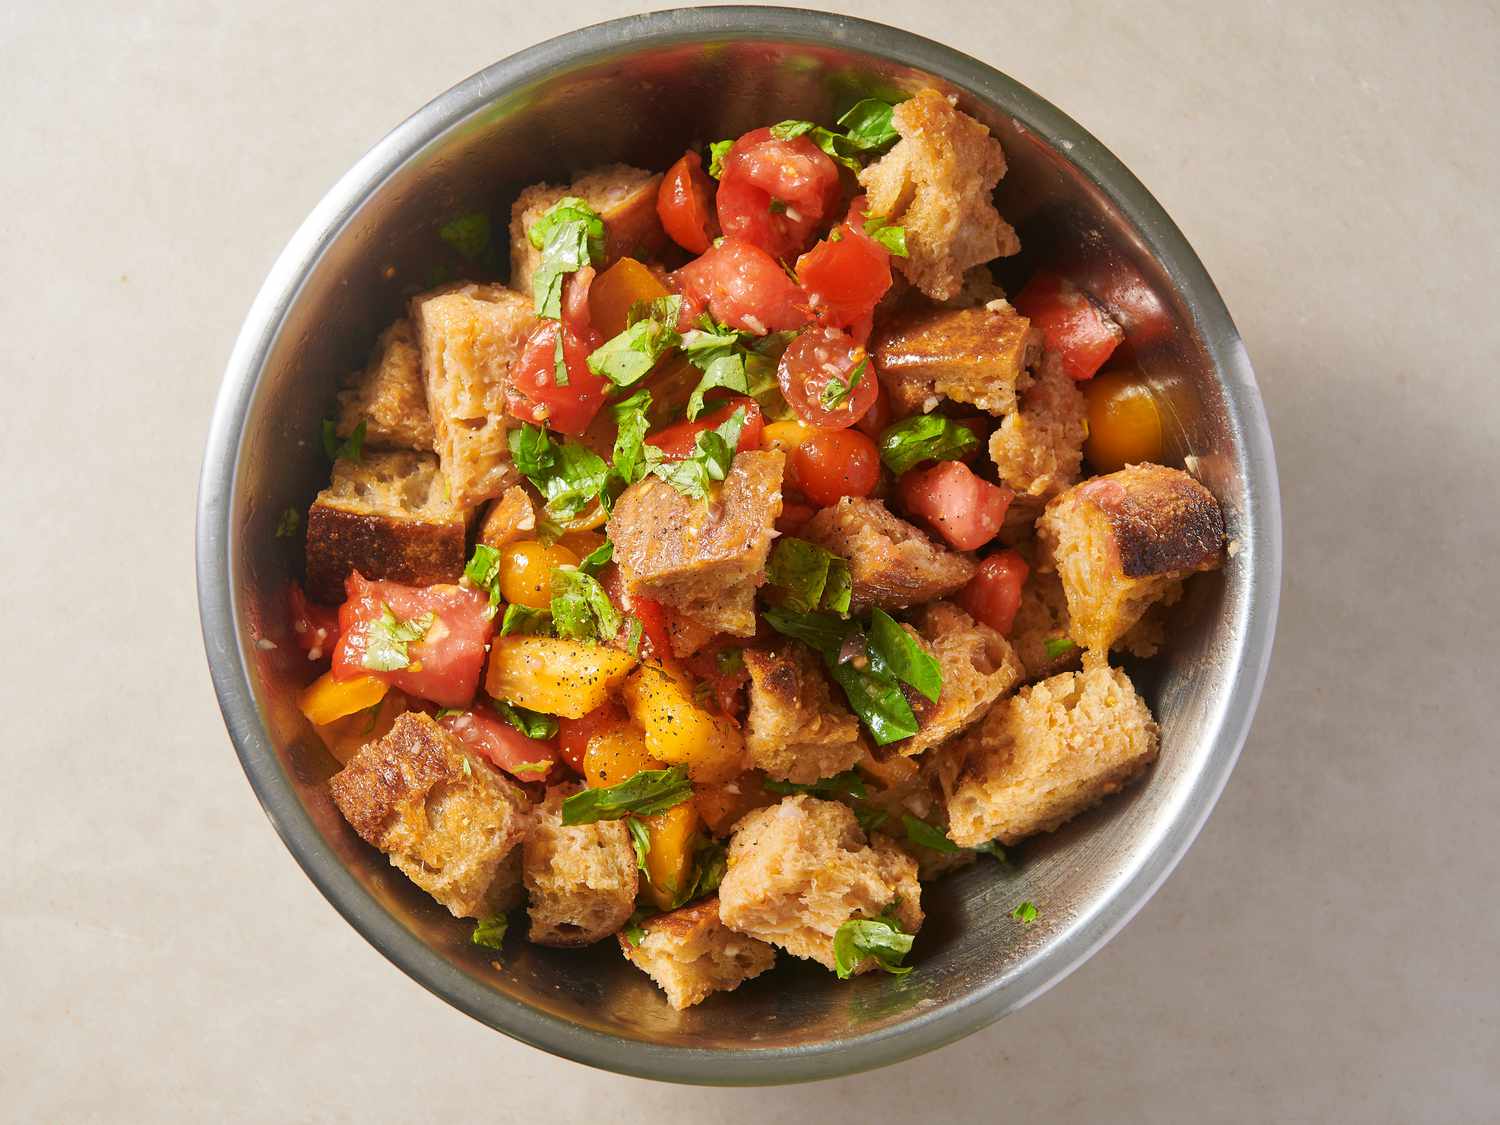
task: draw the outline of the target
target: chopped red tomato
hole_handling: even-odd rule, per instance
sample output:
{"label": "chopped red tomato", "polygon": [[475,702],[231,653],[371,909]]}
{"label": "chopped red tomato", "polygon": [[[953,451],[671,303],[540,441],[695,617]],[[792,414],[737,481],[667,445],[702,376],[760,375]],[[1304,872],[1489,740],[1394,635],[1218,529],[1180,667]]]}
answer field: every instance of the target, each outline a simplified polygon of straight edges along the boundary
{"label": "chopped red tomato", "polygon": [[1018,551],[1007,549],[988,556],[980,563],[975,575],[955,599],[973,618],[1004,635],[1010,635],[1021,599],[1022,589],[1030,568]]}
{"label": "chopped red tomato", "polygon": [[539,740],[528,737],[497,715],[477,709],[442,716],[437,721],[456,736],[470,749],[481,755],[496,767],[525,782],[545,782],[551,780],[562,759],[554,740]]}
{"label": "chopped red tomato", "polygon": [[848,218],[797,261],[796,274],[807,296],[812,313],[820,322],[834,327],[851,329],[858,325],[867,339],[874,308],[893,283],[887,249],[864,233],[865,198],[861,196],[851,203]]}
{"label": "chopped red tomato", "polygon": [[688,457],[695,451],[697,434],[722,425],[736,409],[744,408],[746,417],[735,452],[743,452],[761,448],[765,420],[758,403],[749,397],[735,396],[725,401],[723,405],[693,421],[679,422],[646,436],[646,443],[660,449],[667,460],[680,460]]}
{"label": "chopped red tomato", "polygon": [[[558,320],[545,320],[533,331],[512,371],[506,410],[514,415],[574,436],[582,435],[604,403],[605,390],[612,384],[588,370],[586,360],[593,349],[589,341]],[[564,382],[559,379],[557,345],[561,333]]]}
{"label": "chopped red tomato", "polygon": [[782,140],[773,136],[770,128],[758,128],[738,138],[725,158],[716,204],[719,221],[726,236],[749,241],[776,258],[789,259],[801,251],[837,203],[841,189],[838,169],[833,160],[806,136]]}
{"label": "chopped red tomato", "polygon": [[855,422],[855,427],[868,436],[877,441],[883,432],[894,420],[889,396],[883,389],[878,379],[874,379],[877,395],[869,409]]}
{"label": "chopped red tomato", "polygon": [[603,337],[593,329],[590,296],[593,282],[597,274],[593,265],[586,265],[565,277],[562,296],[561,317],[562,321],[572,333],[592,350],[604,342]]}
{"label": "chopped red tomato", "polygon": [[1034,275],[1012,301],[1015,308],[1032,321],[1041,331],[1046,349],[1057,352],[1064,371],[1076,381],[1091,379],[1124,339],[1123,329],[1089,295],[1059,275],[1045,271]]}
{"label": "chopped red tomato", "polygon": [[563,760],[576,772],[582,775],[584,771],[584,758],[591,740],[598,735],[629,723],[629,718],[623,707],[612,700],[576,719],[559,718],[558,750]]}
{"label": "chopped red tomato", "polygon": [[338,609],[311,602],[299,584],[293,581],[288,588],[289,619],[294,641],[314,663],[331,656],[340,637]]}
{"label": "chopped red tomato", "polygon": [[665,659],[670,657],[669,610],[660,603],[642,596],[628,594],[624,588],[623,579],[617,566],[610,562],[597,576],[614,606],[623,613],[634,615],[641,621],[643,637],[641,656]]}
{"label": "chopped red tomato", "polygon": [[719,229],[711,203],[713,192],[712,182],[702,168],[702,162],[699,153],[688,151],[666,173],[659,188],[657,200],[658,215],[667,234],[683,248],[695,254],[701,254],[708,250]]}
{"label": "chopped red tomato", "polygon": [[817,432],[796,446],[789,458],[789,473],[792,485],[818,507],[829,507],[845,496],[862,497],[870,495],[879,481],[880,463],[876,444],[863,434],[851,429],[825,430]]}
{"label": "chopped red tomato", "polygon": [[[356,571],[346,581],[347,599],[339,611],[340,637],[331,669],[337,681],[374,674],[409,695],[447,707],[466,707],[474,697],[494,627],[486,595],[451,584],[417,587],[386,581],[368,581]],[[418,639],[403,640],[401,635],[420,632]],[[388,666],[404,660],[400,668]]]}
{"label": "chopped red tomato", "polygon": [[683,661],[685,668],[701,683],[703,691],[722,713],[738,722],[745,710],[744,691],[750,679],[742,654],[742,642],[735,638],[724,638],[712,642]]}
{"label": "chopped red tomato", "polygon": [[991,540],[1001,527],[1014,492],[979,478],[961,461],[945,461],[931,467],[907,472],[899,481],[899,494],[907,509],[926,520],[946,541],[959,550],[974,550]]}
{"label": "chopped red tomato", "polygon": [[813,327],[798,335],[783,352],[778,367],[778,381],[788,405],[809,425],[827,429],[840,429],[850,426],[867,412],[878,396],[878,387],[872,360],[866,351],[844,332],[832,327]]}
{"label": "chopped red tomato", "polygon": [[668,277],[671,284],[682,293],[689,308],[707,307],[716,319],[732,327],[757,334],[799,328],[808,322],[805,294],[768,253],[751,243],[737,238],[727,238]]}

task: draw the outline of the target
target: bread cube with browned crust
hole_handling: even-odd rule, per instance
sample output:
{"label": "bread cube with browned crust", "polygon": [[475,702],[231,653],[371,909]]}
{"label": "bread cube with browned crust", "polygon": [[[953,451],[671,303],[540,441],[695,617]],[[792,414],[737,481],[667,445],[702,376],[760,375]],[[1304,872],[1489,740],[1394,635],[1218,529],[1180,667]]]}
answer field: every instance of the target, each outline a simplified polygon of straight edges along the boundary
{"label": "bread cube with browned crust", "polygon": [[387,735],[363,747],[328,783],[335,802],[349,824],[366,841],[389,856],[391,863],[458,917],[489,917],[515,903],[514,862],[509,859],[527,831],[529,806],[523,791],[478,757],[468,754],[462,744],[424,712],[403,712]]}
{"label": "bread cube with browned crust", "polygon": [[568,196],[580,198],[599,214],[605,226],[606,258],[596,266],[602,270],[623,256],[652,261],[668,246],[657,210],[657,197],[662,175],[622,164],[611,164],[580,173],[567,187],[542,183],[525,188],[513,204],[510,228],[511,286],[530,297],[534,272],[541,259],[541,251],[531,244],[528,232],[555,203]]}
{"label": "bread cube with browned crust", "polygon": [[1183,471],[1154,464],[1139,464],[1078,484],[1051,501],[1038,521],[1039,566],[1059,573],[1067,599],[1071,637],[1098,661],[1143,615],[1152,604],[1168,595],[1189,574],[1218,568],[1223,554],[1224,524],[1220,506],[1210,491]]}
{"label": "bread cube with browned crust", "polygon": [[888,609],[902,608],[944,597],[962,588],[974,576],[975,564],[969,557],[950,550],[934,541],[918,528],[891,514],[879,499],[844,497],[838,503],[817,513],[801,530],[800,536],[848,560],[852,584],[851,607],[857,613],[876,605]]}
{"label": "bread cube with browned crust", "polygon": [[896,106],[891,123],[901,138],[887,154],[858,174],[868,198],[868,212],[905,227],[908,256],[891,259],[894,267],[933,300],[945,300],[960,292],[967,269],[1019,251],[1019,238],[995,208],[992,192],[1007,170],[1003,150],[986,126],[955,108],[954,101],[929,87]]}
{"label": "bread cube with browned crust", "polygon": [[341,439],[350,437],[362,423],[365,427],[363,442],[366,448],[408,449],[425,452],[433,452],[435,439],[421,373],[419,353],[410,320],[403,317],[388,327],[379,339],[367,367],[352,378],[348,387],[340,392],[336,432]]}
{"label": "bread cube with browned crust", "polygon": [[[783,948],[794,955],[834,968],[833,938],[840,925],[852,918],[876,918],[888,911],[904,932],[915,933],[923,922],[916,862],[883,836],[869,843],[850,809],[840,803],[797,794],[744,817],[736,826],[729,845],[727,870],[719,890],[721,920],[732,929]],[[866,971],[875,967],[873,958],[866,958],[855,971]]]}
{"label": "bread cube with browned crust", "polygon": [[773,650],[745,649],[743,657],[750,679],[748,711],[745,723],[745,743],[753,763],[773,778],[805,785],[850,769],[864,754],[859,722],[845,704],[834,697],[819,659],[804,645],[790,640]]}
{"label": "bread cube with browned crust", "polygon": [[466,284],[439,289],[412,299],[411,314],[419,349],[428,410],[434,429],[434,443],[453,503],[467,508],[500,495],[516,478],[506,440],[513,421],[505,413],[512,368],[537,322],[530,298],[499,285]]}
{"label": "bread cube with browned crust", "polygon": [[1139,776],[1158,754],[1159,734],[1148,708],[1122,670],[1101,666],[1084,671],[1063,673],[1025,688],[995,709],[953,749],[958,767],[944,778],[952,841],[969,848],[996,838],[1007,845],[1028,836],[1053,829]]}
{"label": "bread cube with browned crust", "polygon": [[405,451],[371,452],[357,461],[343,457],[334,463],[330,485],[319,493],[309,510],[306,531],[307,591],[315,601],[336,605],[344,600],[345,579],[356,569],[369,579],[385,579],[415,585],[457,581],[464,570],[467,531],[471,513],[450,503],[434,455]]}
{"label": "bread cube with browned crust", "polygon": [[537,503],[525,485],[512,485],[497,499],[488,506],[478,528],[477,542],[498,550],[517,540],[530,537],[537,527]]}
{"label": "bread cube with browned crust", "polygon": [[[628,487],[616,502],[608,523],[608,534],[628,593],[660,602],[707,630],[747,637],[755,633],[754,591],[765,581],[765,567],[782,503],[781,487],[785,456],[777,450],[738,453],[717,495],[707,500],[693,500],[662,479],[650,476]],[[677,655],[683,655],[706,634],[685,635]]]}
{"label": "bread cube with browned crust", "polygon": [[583,787],[574,783],[550,787],[543,802],[534,810],[531,829],[524,843],[523,876],[529,899],[530,940],[540,944],[564,947],[587,945],[611,935],[623,926],[633,911],[638,887],[638,866],[627,828],[622,820],[604,820],[572,826],[562,825],[562,802]]}
{"label": "bread cube with browned crust", "polygon": [[1082,462],[1082,449],[1087,433],[1086,406],[1078,384],[1064,372],[1056,353],[1043,353],[1032,385],[1021,394],[1019,410],[1007,415],[990,437],[989,453],[998,470],[1002,483],[1023,497],[1046,501],[1076,482]]}
{"label": "bread cube with browned crust", "polygon": [[643,921],[637,936],[622,932],[617,936],[625,957],[649,975],[665,993],[671,1006],[680,1011],[701,1002],[716,991],[730,991],[773,967],[776,949],[766,943],[727,928],[719,918],[719,898],[711,897]]}
{"label": "bread cube with browned crust", "polygon": [[898,414],[932,411],[944,398],[973,405],[994,415],[1016,411],[1019,392],[1031,384],[1030,368],[1040,359],[1041,334],[1005,300],[999,298],[982,306],[958,308],[939,307],[920,300],[904,303],[879,325],[870,345],[876,371]]}
{"label": "bread cube with browned crust", "polygon": [[908,693],[920,729],[916,735],[892,745],[903,755],[914,756],[955,736],[980,719],[991,706],[1023,680],[1023,669],[1011,646],[999,632],[975,620],[952,602],[938,601],[922,606],[907,629],[940,664],[942,686],[936,704],[915,692]]}

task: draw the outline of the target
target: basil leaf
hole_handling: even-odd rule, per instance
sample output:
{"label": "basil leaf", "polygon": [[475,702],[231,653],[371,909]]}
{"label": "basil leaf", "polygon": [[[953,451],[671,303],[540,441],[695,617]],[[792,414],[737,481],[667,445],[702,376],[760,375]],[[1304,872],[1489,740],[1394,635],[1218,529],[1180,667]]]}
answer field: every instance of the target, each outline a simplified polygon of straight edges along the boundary
{"label": "basil leaf", "polygon": [[507,437],[513,463],[538,489],[546,499],[547,509],[556,516],[565,517],[574,515],[603,495],[610,473],[609,467],[599,456],[582,444],[570,441],[554,442],[543,428],[524,423],[520,428],[511,430]]}
{"label": "basil leaf", "polygon": [[603,544],[584,557],[578,565],[578,569],[588,575],[594,575],[613,559],[613,543],[607,539]]}
{"label": "basil leaf", "polygon": [[843,689],[851,708],[864,724],[877,744],[883,746],[915,735],[920,728],[909,703],[894,680],[879,674],[868,668],[862,669],[849,662],[841,662],[825,653],[825,664],[832,679]]}
{"label": "basil leaf", "polygon": [[555,384],[560,387],[566,387],[570,384],[563,342],[563,335],[560,330],[555,337],[553,361],[553,376]]}
{"label": "basil leaf", "polygon": [[504,915],[498,915],[482,919],[477,922],[471,936],[471,943],[478,946],[495,950],[501,949],[508,927],[508,918]]}
{"label": "basil leaf", "polygon": [[383,603],[381,616],[366,625],[365,633],[366,643],[361,662],[363,667],[372,671],[391,672],[410,666],[407,644],[420,640],[436,621],[436,615],[430,611],[419,618],[403,621],[398,619],[387,604]]}
{"label": "basil leaf", "polygon": [[852,576],[850,566],[846,560],[836,556],[831,560],[822,600],[822,608],[846,617],[850,613],[852,596]]}
{"label": "basil leaf", "polygon": [[643,816],[662,812],[691,798],[692,786],[683,766],[674,766],[666,769],[640,771],[625,781],[613,786],[585,789],[566,798],[562,805],[562,825],[574,825],[624,817],[632,813]]}
{"label": "basil leaf", "polygon": [[[649,828],[644,822],[634,817],[626,817],[625,822],[635,852],[638,869],[644,874],[648,870],[647,866],[651,843]],[[648,874],[647,881],[651,882]]]}
{"label": "basil leaf", "polygon": [[727,850],[724,845],[714,840],[699,836],[696,843],[693,874],[685,886],[673,895],[672,909],[676,909],[690,902],[710,894],[717,890],[727,870]]}
{"label": "basil leaf", "polygon": [[854,171],[859,172],[863,166],[858,154],[861,150],[845,136],[806,120],[787,120],[770,127],[771,135],[777,139],[786,140],[806,135],[823,151],[833,159]]}
{"label": "basil leaf", "polygon": [[845,128],[848,142],[863,151],[870,152],[881,149],[900,138],[892,123],[894,105],[879,99],[869,98],[859,101],[837,120],[837,124]]}
{"label": "basil leaf", "polygon": [[614,472],[627,486],[639,480],[646,473],[644,439],[649,425],[647,414],[652,402],[651,392],[643,389],[626,399],[612,406],[617,432],[613,453]]}
{"label": "basil leaf", "polygon": [[488,215],[484,213],[471,213],[452,218],[439,227],[438,236],[466,260],[473,261],[482,257],[491,246],[491,223]]}
{"label": "basil leaf", "polygon": [[1054,660],[1078,646],[1070,637],[1062,636],[1047,638],[1044,643],[1045,656],[1050,660]]}
{"label": "basil leaf", "polygon": [[733,676],[745,670],[745,665],[742,648],[726,648],[720,650],[715,657],[716,666],[720,675],[725,676]]}
{"label": "basil leaf", "polygon": [[893,920],[883,917],[876,919],[850,919],[842,924],[835,933],[833,943],[836,973],[840,979],[849,979],[866,956],[873,957],[880,968],[894,975],[903,975],[910,972],[910,966],[902,966],[901,962],[912,947],[913,936],[902,932]]}
{"label": "basil leaf", "polygon": [[342,459],[348,459],[357,462],[362,461],[362,452],[368,424],[363,420],[358,423],[347,439],[340,442],[337,436],[335,423],[330,419],[323,419],[322,424],[322,442],[325,454],[330,462]]}
{"label": "basil leaf", "polygon": [[941,668],[936,659],[929,653],[898,623],[883,610],[876,607],[872,612],[869,644],[872,656],[877,656],[896,678],[909,685],[934,703],[938,701],[942,686]]}
{"label": "basil leaf", "polygon": [[693,499],[708,499],[714,483],[726,480],[747,417],[745,407],[738,407],[716,428],[703,431],[697,435],[694,453],[679,461],[666,461],[661,450],[653,446],[645,446],[648,470]]}
{"label": "basil leaf", "polygon": [[639,656],[640,644],[644,630],[643,623],[639,617],[631,615],[626,619],[626,651],[633,657]]}
{"label": "basil leaf", "polygon": [[510,431],[507,437],[508,447],[514,464],[518,471],[529,477],[543,476],[554,468],[556,461],[556,446],[545,428],[525,423],[520,428]]}
{"label": "basil leaf", "polygon": [[715,179],[721,179],[723,174],[723,163],[733,146],[734,141],[730,139],[713,142],[709,145],[710,160],[708,167],[708,174]]}
{"label": "basil leaf", "polygon": [[596,578],[570,567],[555,567],[551,573],[551,611],[555,629],[560,637],[584,640],[607,641],[616,636],[621,624],[621,617]]}
{"label": "basil leaf", "polygon": [[1038,915],[1038,908],[1031,901],[1024,901],[1016,906],[1011,913],[1011,917],[1016,921],[1024,925],[1028,925],[1034,922]]}
{"label": "basil leaf", "polygon": [[978,853],[987,854],[992,856],[998,861],[1003,863],[1006,862],[1007,857],[1002,847],[997,840],[992,840],[985,843],[975,846],[972,850]]}
{"label": "basil leaf", "polygon": [[836,656],[851,628],[851,624],[830,614],[818,612],[798,613],[778,607],[772,607],[763,611],[762,618],[778,632],[803,642],[823,654],[831,652]]}
{"label": "basil leaf", "polygon": [[289,507],[283,511],[279,519],[274,533],[276,538],[291,538],[296,536],[300,527],[301,519],[300,513],[297,509]]}
{"label": "basil leaf", "polygon": [[480,543],[475,545],[474,552],[466,565],[463,576],[472,586],[488,594],[489,604],[486,613],[487,618],[492,618],[497,610],[501,600],[499,584],[500,557],[498,551],[488,545]]}
{"label": "basil leaf", "polygon": [[646,934],[642,922],[654,917],[657,912],[648,908],[642,907],[636,909],[631,915],[621,933],[633,947],[639,947],[645,938]]}
{"label": "basil leaf", "polygon": [[550,610],[538,609],[510,603],[506,608],[500,628],[500,635],[550,635],[553,631]]}
{"label": "basil leaf", "polygon": [[823,547],[795,537],[784,536],[777,540],[768,561],[766,571],[767,581],[781,590],[781,607],[795,613],[809,613],[820,608],[837,609],[827,603],[828,586],[836,565],[840,564],[842,591],[836,591],[835,601],[842,599],[845,613],[848,608],[848,564]]}
{"label": "basil leaf", "polygon": [[904,226],[890,224],[882,217],[877,216],[867,219],[864,225],[864,233],[882,246],[892,255],[904,258],[909,257],[906,241],[906,234]]}
{"label": "basil leaf", "polygon": [[586,363],[590,371],[623,387],[632,385],[651,371],[663,354],[681,342],[676,326],[681,312],[682,298],[674,294],[645,303],[641,316],[636,316],[637,309],[632,308],[631,321],[626,328],[590,354]]}
{"label": "basil leaf", "polygon": [[926,822],[908,814],[903,814],[901,819],[909,842],[913,844],[933,851],[950,854],[960,852],[961,848],[950,840],[946,834]]}
{"label": "basil leaf", "polygon": [[952,460],[962,458],[978,447],[979,440],[972,430],[939,414],[914,415],[895,423],[882,432],[879,442],[881,460],[894,474],[901,475],[920,463],[931,460]]}
{"label": "basil leaf", "polygon": [[853,810],[860,827],[867,835],[878,829],[889,817],[887,810],[873,806],[861,804]]}
{"label": "basil leaf", "polygon": [[832,411],[845,402],[862,380],[869,363],[868,356],[861,358],[848,377],[847,382],[834,374],[824,386],[820,396],[820,404],[825,411]]}
{"label": "basil leaf", "polygon": [[[556,717],[513,704],[505,700],[492,698],[490,702],[495,711],[510,725],[529,738],[540,740],[550,739],[557,734],[559,725]],[[537,763],[543,768],[531,772],[543,772],[550,768],[551,762]]]}
{"label": "basil leaf", "polygon": [[705,396],[708,391],[720,388],[744,394],[749,394],[749,386],[744,355],[726,355],[714,359],[704,370],[703,376],[690,395],[686,408],[687,420],[696,420],[705,410]]}
{"label": "basil leaf", "polygon": [[768,791],[783,795],[802,794],[824,796],[848,796],[862,800],[868,796],[862,776],[855,770],[851,769],[806,785],[768,778],[763,781],[763,787]]}
{"label": "basil leaf", "polygon": [[590,264],[602,261],[605,255],[605,231],[603,221],[583,199],[569,196],[558,201],[527,231],[529,242],[543,253],[533,276],[533,294],[536,311],[539,316],[555,319],[560,317],[563,276]]}

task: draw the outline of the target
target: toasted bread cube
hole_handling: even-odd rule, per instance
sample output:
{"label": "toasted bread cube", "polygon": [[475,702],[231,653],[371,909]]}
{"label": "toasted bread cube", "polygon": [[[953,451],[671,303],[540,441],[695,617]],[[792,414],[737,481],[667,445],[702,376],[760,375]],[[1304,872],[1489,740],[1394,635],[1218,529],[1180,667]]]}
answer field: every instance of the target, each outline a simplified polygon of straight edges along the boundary
{"label": "toasted bread cube", "polygon": [[700,1002],[716,991],[732,991],[740,984],[770,969],[776,960],[773,946],[729,929],[720,921],[718,897],[711,897],[643,922],[638,945],[623,932],[617,936],[624,956],[651,977],[662,988],[674,1009],[683,1010]]}
{"label": "toasted bread cube", "polygon": [[894,844],[917,862],[919,879],[925,882],[975,862],[976,853],[966,850],[943,851],[915,843],[903,818],[913,817],[945,835],[948,827],[946,806],[936,767],[949,746],[956,744],[951,741],[914,759],[895,753],[892,747],[876,747],[860,761],[859,768],[865,782],[867,795],[859,803],[866,814],[883,813],[885,817],[868,828],[874,840],[885,834]]}
{"label": "toasted bread cube", "polygon": [[308,513],[306,536],[307,589],[313,600],[336,605],[344,600],[345,580],[354,569],[370,579],[385,579],[415,585],[458,581],[465,566],[465,545],[470,513],[450,503],[433,454],[394,451],[366,453],[359,461],[340,458],[333,467],[331,484],[318,495]]}
{"label": "toasted bread cube", "polygon": [[900,308],[879,327],[871,348],[882,385],[890,395],[897,414],[932,411],[942,397],[973,405],[994,415],[1016,411],[1019,391],[1031,384],[1029,370],[1040,358],[1040,333],[1003,298],[980,307],[948,308],[915,301]]}
{"label": "toasted bread cube", "polygon": [[601,270],[625,256],[646,260],[656,259],[668,243],[655,206],[662,175],[621,164],[612,164],[581,173],[566,187],[540,183],[524,189],[513,205],[510,229],[511,255],[511,287],[529,295],[532,291],[533,276],[542,252],[531,244],[528,231],[555,203],[567,196],[580,198],[590,205],[605,223],[606,259],[596,267]]}
{"label": "toasted bread cube", "polygon": [[523,879],[529,896],[530,940],[539,944],[567,947],[587,945],[611,935],[624,925],[633,911],[638,887],[638,867],[628,831],[622,820],[607,820],[565,827],[561,821],[562,800],[584,788],[576,783],[550,787],[542,804],[534,810],[532,828],[524,842]]}
{"label": "toasted bread cube", "polygon": [[512,542],[528,537],[536,528],[537,521],[536,506],[529,491],[523,485],[515,485],[506,489],[504,493],[488,507],[478,529],[477,541],[498,550]]}
{"label": "toasted bread cube", "polygon": [[1024,584],[1009,639],[1014,651],[1024,667],[1026,680],[1034,681],[1077,668],[1082,650],[1070,636],[1066,600],[1061,581],[1055,572],[1043,571],[1033,567]]}
{"label": "toasted bread cube", "polygon": [[754,594],[765,579],[765,567],[782,502],[781,487],[785,456],[777,450],[738,453],[717,497],[709,501],[693,500],[665,481],[651,475],[627,488],[617,501],[608,523],[608,533],[629,594],[659,601],[707,629],[745,637],[755,634]]}
{"label": "toasted bread cube", "polygon": [[341,438],[348,438],[362,422],[365,426],[364,445],[368,448],[409,449],[424,452],[433,452],[435,436],[426,401],[425,385],[422,379],[419,353],[410,321],[403,317],[391,325],[381,335],[367,367],[353,378],[350,386],[338,394],[339,408],[336,431]]}
{"label": "toasted bread cube", "polygon": [[1037,525],[1041,568],[1057,570],[1066,593],[1072,638],[1100,660],[1155,602],[1167,596],[1182,579],[1195,572],[1215,569],[1220,565],[1224,538],[1223,514],[1211,492],[1183,471],[1152,464],[1141,464],[1079,484],[1050,501]]}
{"label": "toasted bread cube", "polygon": [[804,645],[790,641],[772,650],[745,649],[743,656],[750,678],[748,711],[745,726],[745,742],[753,764],[775,778],[803,785],[849,770],[864,754],[859,722],[850,710],[833,696],[819,659]]}
{"label": "toasted bread cube", "polygon": [[916,616],[916,628],[906,627],[941,665],[942,685],[936,704],[913,692],[912,706],[921,727],[917,734],[892,746],[905,756],[914,756],[958,734],[980,719],[992,705],[1022,681],[1022,666],[1007,640],[992,628],[976,621],[953,603],[938,601],[923,606]]}
{"label": "toasted bread cube", "polygon": [[411,313],[420,353],[427,405],[434,428],[434,444],[453,503],[466,508],[500,495],[516,478],[506,440],[512,421],[505,412],[512,365],[517,361],[536,322],[530,298],[502,286],[466,284],[437,290],[412,299]]}
{"label": "toasted bread cube", "polygon": [[391,863],[456,916],[481,918],[500,913],[515,902],[514,864],[507,862],[528,828],[528,803],[522,790],[477,756],[468,754],[458,740],[423,712],[406,712],[398,716],[388,735],[363,747],[329,782],[332,797],[347,821],[364,840],[388,855]]}
{"label": "toasted bread cube", "polygon": [[[733,929],[834,969],[833,939],[838,927],[851,918],[874,918],[891,909],[902,931],[915,934],[923,921],[916,863],[889,840],[880,836],[870,845],[850,809],[841,803],[797,795],[746,816],[735,827],[728,851],[728,869],[719,890],[721,921]],[[857,971],[875,968],[874,960],[867,958]]]}
{"label": "toasted bread cube", "polygon": [[1068,672],[1026,687],[995,710],[954,749],[957,768],[945,780],[952,841],[970,848],[995,838],[1007,844],[1056,827],[1140,775],[1158,754],[1159,734],[1149,710],[1122,670],[1101,666],[1081,672]]}
{"label": "toasted bread cube", "polygon": [[892,123],[902,139],[884,156],[858,174],[868,197],[868,214],[887,216],[889,221],[905,227],[908,257],[891,259],[893,267],[933,300],[946,300],[960,292],[967,269],[1019,251],[1019,238],[993,205],[992,191],[1007,171],[1002,146],[979,121],[956,110],[952,100],[932,89],[925,89],[895,107]]}
{"label": "toasted bread cube", "polygon": [[876,605],[891,610],[942,598],[962,588],[974,576],[975,564],[970,558],[940,545],[915,526],[891,514],[879,499],[845,497],[832,507],[821,510],[801,529],[800,536],[844,558],[849,562],[852,586],[851,607],[857,613]]}
{"label": "toasted bread cube", "polygon": [[1022,393],[1019,410],[1006,416],[989,440],[989,452],[1003,483],[1021,496],[1046,501],[1076,482],[1082,462],[1082,450],[1087,431],[1085,400],[1075,381],[1065,373],[1055,353],[1044,353],[1032,385]]}

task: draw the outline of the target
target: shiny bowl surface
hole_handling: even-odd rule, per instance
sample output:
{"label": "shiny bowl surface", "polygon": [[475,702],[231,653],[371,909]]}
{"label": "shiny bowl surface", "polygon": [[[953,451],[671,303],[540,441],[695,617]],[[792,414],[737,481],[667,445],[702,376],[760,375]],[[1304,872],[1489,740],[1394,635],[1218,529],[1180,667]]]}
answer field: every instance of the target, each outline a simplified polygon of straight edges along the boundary
{"label": "shiny bowl surface", "polygon": [[[560,1055],[624,1073],[693,1083],[777,1083],[827,1077],[885,1064],[954,1040],[1019,1007],[1076,968],[1136,912],[1183,855],[1226,782],[1250,723],[1271,650],[1279,586],[1280,522],[1272,444],[1243,344],[1212,282],[1177,228],[1132,174],[1074,121],[1003,74],[950,48],[882,25],[826,14],[763,7],[667,11],[586,28],[520,52],[463,81],[396,128],[338,182],[290,240],[250,309],[228,365],[209,436],[199,495],[197,566],[203,632],[215,688],[246,775],[287,847],[338,911],[401,969],[462,1011],[511,1036]],[[305,665],[288,636],[282,597],[301,561],[273,529],[286,507],[304,508],[328,474],[318,432],[341,376],[361,365],[374,338],[409,297],[451,268],[435,229],[447,216],[486,210],[501,239],[510,201],[523,186],[613,160],[662,169],[686,147],[791,117],[829,121],[861,95],[910,91],[928,83],[950,92],[1001,139],[1011,167],[997,194],[1001,211],[1020,230],[1024,251],[997,272],[1009,284],[1039,261],[1061,265],[1107,302],[1127,328],[1129,346],[1168,418],[1174,459],[1188,464],[1222,501],[1232,544],[1224,572],[1192,582],[1167,654],[1133,672],[1162,723],[1162,757],[1146,781],[1054,834],[1020,847],[1006,867],[986,860],[923,890],[927,916],[908,977],[871,974],[843,984],[822,969],[784,956],[775,972],[681,1014],[608,942],[583,952],[532,948],[513,934],[497,972],[490,953],[467,944],[469,928],[422,894],[343,824],[323,785],[335,767],[294,706]],[[1008,917],[1023,899],[1040,904],[1038,921],[1023,928]]]}

